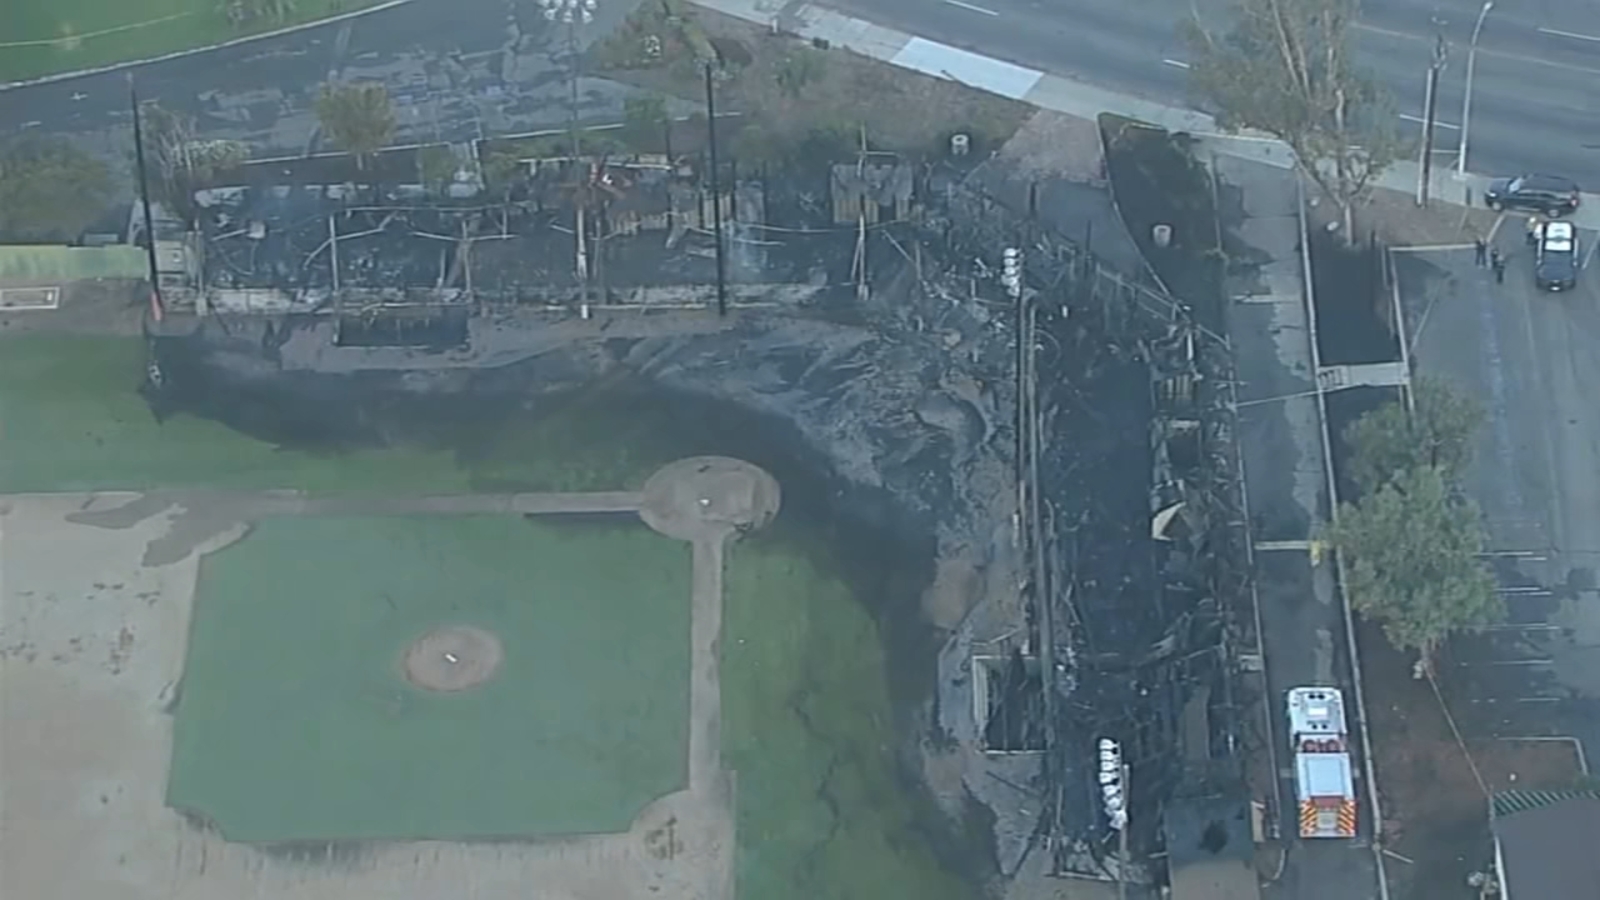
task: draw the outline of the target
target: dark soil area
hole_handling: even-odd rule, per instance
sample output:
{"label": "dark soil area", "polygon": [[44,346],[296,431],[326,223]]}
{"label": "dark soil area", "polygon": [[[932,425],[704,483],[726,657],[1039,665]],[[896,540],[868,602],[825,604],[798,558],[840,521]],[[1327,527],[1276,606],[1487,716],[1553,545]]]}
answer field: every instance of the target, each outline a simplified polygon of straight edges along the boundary
{"label": "dark soil area", "polygon": [[1400,359],[1400,348],[1390,321],[1391,300],[1384,283],[1382,249],[1370,241],[1350,248],[1337,235],[1318,229],[1311,232],[1311,263],[1320,356],[1323,365],[1351,365],[1392,361]]}
{"label": "dark soil area", "polygon": [[748,165],[779,162],[818,153],[852,158],[864,137],[869,147],[919,157],[943,157],[951,134],[961,132],[972,136],[974,159],[1003,144],[1034,111],[1030,106],[951,81],[922,75],[837,48],[822,46],[703,8],[646,2],[612,35],[590,49],[588,67],[613,79],[701,105],[706,97],[698,57],[714,55],[720,67],[716,90],[718,113],[740,112],[750,125],[725,149]]}
{"label": "dark soil area", "polygon": [[[1218,333],[1224,332],[1222,283],[1227,261],[1220,243],[1220,229],[1212,183],[1204,167],[1191,155],[1187,137],[1109,114],[1099,117],[1106,146],[1106,163],[1113,197],[1129,232],[1166,290],[1192,309],[1195,320]],[[1157,225],[1171,226],[1171,240],[1164,246],[1158,245],[1153,232]]]}
{"label": "dark soil area", "polygon": [[1570,788],[1579,778],[1578,759],[1571,743],[1533,740],[1478,740],[1469,736],[1482,733],[1470,705],[1454,700],[1448,682],[1441,686],[1458,729],[1469,738],[1464,745],[1456,740],[1444,707],[1427,681],[1412,678],[1412,658],[1391,648],[1377,626],[1364,622],[1357,625],[1368,710],[1384,816],[1385,846],[1392,852],[1387,866],[1393,900],[1454,900],[1473,895],[1466,882],[1471,873],[1492,870],[1493,852],[1487,816],[1487,797],[1478,779],[1492,792],[1513,788],[1529,790]]}

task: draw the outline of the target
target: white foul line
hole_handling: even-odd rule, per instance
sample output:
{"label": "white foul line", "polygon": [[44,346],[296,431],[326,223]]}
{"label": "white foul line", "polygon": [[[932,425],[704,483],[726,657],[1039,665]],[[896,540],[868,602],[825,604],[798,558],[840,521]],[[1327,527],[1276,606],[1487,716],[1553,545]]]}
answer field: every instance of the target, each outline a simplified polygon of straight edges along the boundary
{"label": "white foul line", "polygon": [[1190,64],[1182,61],[1171,59],[1163,59],[1162,62],[1167,65],[1183,69],[1190,69]]}
{"label": "white foul line", "polygon": [[[1403,120],[1420,124],[1425,124],[1425,120],[1421,117],[1407,114],[1399,114],[1399,118]],[[1434,127],[1451,130],[1460,130],[1460,126],[1435,120]]]}
{"label": "white foul line", "polygon": [[943,0],[947,4],[981,14],[998,17],[999,12],[958,0]]}
{"label": "white foul line", "polygon": [[1600,43],[1600,36],[1595,36],[1541,27],[1536,29],[1541,33],[1550,35]]}

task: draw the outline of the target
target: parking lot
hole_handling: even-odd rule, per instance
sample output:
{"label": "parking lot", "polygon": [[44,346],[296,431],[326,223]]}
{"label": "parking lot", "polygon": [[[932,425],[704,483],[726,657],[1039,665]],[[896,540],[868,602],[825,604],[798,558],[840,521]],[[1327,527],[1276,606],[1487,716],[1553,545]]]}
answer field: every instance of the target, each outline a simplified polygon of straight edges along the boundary
{"label": "parking lot", "polygon": [[[1504,282],[1475,261],[1472,247],[1395,251],[1395,273],[1417,373],[1443,378],[1482,402],[1488,417],[1478,436],[1466,489],[1483,510],[1491,553],[1508,609],[1508,620],[1480,636],[1453,644],[1447,683],[1469,708],[1461,711],[1472,727],[1498,736],[1572,734],[1592,748],[1600,745],[1600,603],[1595,573],[1600,561],[1600,402],[1600,288],[1592,264],[1580,272],[1575,290],[1553,293],[1535,288],[1534,255],[1519,219],[1506,217],[1493,243],[1507,259]],[[1580,232],[1581,260],[1592,263],[1595,234]]]}

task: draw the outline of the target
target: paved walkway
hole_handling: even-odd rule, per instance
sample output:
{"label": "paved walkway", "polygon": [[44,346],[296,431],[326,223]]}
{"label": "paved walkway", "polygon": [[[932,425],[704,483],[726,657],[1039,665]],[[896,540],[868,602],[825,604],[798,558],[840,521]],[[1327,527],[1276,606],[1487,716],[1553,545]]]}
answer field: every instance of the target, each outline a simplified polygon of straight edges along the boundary
{"label": "paved walkway", "polygon": [[[1329,565],[1312,566],[1308,543],[1330,514],[1319,403],[1309,392],[1315,387],[1311,324],[1299,248],[1298,196],[1292,174],[1242,157],[1218,157],[1217,176],[1241,190],[1244,217],[1234,234],[1263,260],[1251,280],[1229,279],[1228,332],[1234,348],[1240,400],[1238,437],[1255,548],[1253,559],[1267,680],[1269,740],[1275,751],[1279,781],[1275,786],[1287,855],[1281,875],[1267,894],[1304,900],[1375,895],[1378,875],[1368,842],[1294,842],[1294,784],[1283,749],[1288,746],[1276,701],[1291,687],[1307,684],[1338,684],[1352,697],[1354,678],[1344,647],[1344,612]],[[1373,834],[1370,806],[1362,805],[1362,837]]]}
{"label": "paved walkway", "polygon": [[[691,0],[697,5],[764,26],[774,25],[809,40],[818,39],[879,60],[1078,117],[1092,119],[1106,111],[1214,140],[1217,152],[1289,169],[1294,163],[1286,145],[1263,135],[1230,135],[1221,133],[1212,117],[1198,111],[1165,105],[1042,71],[983,56],[806,3],[784,3],[779,0]],[[1441,201],[1460,205],[1467,197],[1480,198],[1489,178],[1469,173],[1459,181],[1448,168],[1436,168],[1431,179],[1431,195]],[[1414,194],[1418,181],[1418,166],[1412,162],[1398,162],[1383,174],[1376,186]],[[1600,228],[1600,195],[1585,195],[1586,205],[1574,219],[1582,228]]]}

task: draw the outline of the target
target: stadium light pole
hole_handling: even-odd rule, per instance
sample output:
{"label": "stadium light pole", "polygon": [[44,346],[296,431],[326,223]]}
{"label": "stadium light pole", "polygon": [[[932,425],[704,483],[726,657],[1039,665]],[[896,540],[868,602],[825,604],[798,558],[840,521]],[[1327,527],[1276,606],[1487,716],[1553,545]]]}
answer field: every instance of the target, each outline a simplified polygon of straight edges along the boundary
{"label": "stadium light pole", "polygon": [[1486,0],[1482,6],[1471,35],[1466,64],[1464,95],[1457,163],[1457,176],[1464,177],[1466,170],[1471,107],[1475,62],[1475,55],[1481,33],[1488,15],[1494,7],[1494,0]]}
{"label": "stadium light pole", "polygon": [[716,122],[713,66],[708,61],[703,68],[707,115],[710,179],[710,188],[712,197],[715,249],[717,310],[719,316],[726,316],[728,307],[726,277],[726,268],[723,227]]}

